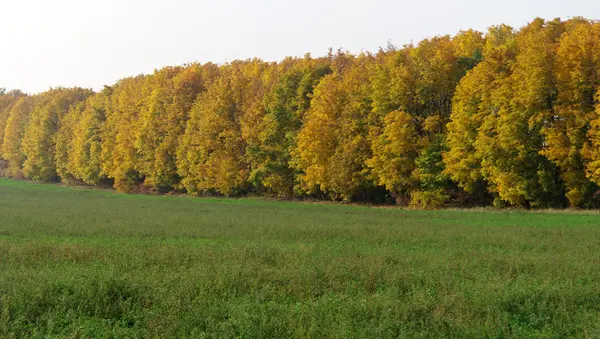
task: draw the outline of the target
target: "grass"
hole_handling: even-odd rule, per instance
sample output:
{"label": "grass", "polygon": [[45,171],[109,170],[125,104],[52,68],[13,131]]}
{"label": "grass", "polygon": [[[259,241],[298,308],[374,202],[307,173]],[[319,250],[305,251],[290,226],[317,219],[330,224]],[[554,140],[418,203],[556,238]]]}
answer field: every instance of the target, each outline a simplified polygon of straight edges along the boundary
{"label": "grass", "polygon": [[0,337],[319,337],[345,338],[386,337],[600,337],[600,215],[593,213],[558,213],[474,210],[416,211],[336,205],[304,204],[247,199],[200,199],[123,195],[105,191],[76,189],[0,179]]}

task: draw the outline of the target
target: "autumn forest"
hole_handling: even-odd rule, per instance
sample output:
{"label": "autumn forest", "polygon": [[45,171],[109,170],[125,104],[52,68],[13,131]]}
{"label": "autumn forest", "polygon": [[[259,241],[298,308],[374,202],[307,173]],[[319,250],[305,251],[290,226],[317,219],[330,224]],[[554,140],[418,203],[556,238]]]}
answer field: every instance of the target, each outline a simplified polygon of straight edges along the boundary
{"label": "autumn forest", "polygon": [[520,30],[501,24],[483,32],[464,30],[453,36],[439,36],[400,47],[390,45],[374,53],[352,54],[339,49],[323,57],[288,58],[276,63],[256,59],[235,61],[221,65],[195,63],[156,70],[153,74],[124,78],[98,92],[80,88],[56,88],[32,96],[16,90],[0,92],[0,176],[48,182],[110,186],[121,192],[183,193],[201,196],[265,196],[283,198],[308,198],[371,203],[391,203],[418,208],[481,206],[540,208],[600,208],[600,22],[579,18],[564,21],[536,19]]}

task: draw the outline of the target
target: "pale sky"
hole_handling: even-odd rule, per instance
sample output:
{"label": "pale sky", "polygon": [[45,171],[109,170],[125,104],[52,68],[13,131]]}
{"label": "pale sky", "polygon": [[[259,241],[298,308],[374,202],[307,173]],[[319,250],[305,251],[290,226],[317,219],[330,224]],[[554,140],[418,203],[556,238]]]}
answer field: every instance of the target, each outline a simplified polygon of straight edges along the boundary
{"label": "pale sky", "polygon": [[150,0],[0,0],[0,86],[35,93],[59,86],[77,86],[98,89],[123,77],[150,72],[165,65],[177,65],[193,61],[222,63],[227,61],[257,57],[270,61],[279,60],[286,56],[301,56],[308,52],[316,56],[325,55],[329,47],[340,48],[356,53],[362,51],[375,51],[389,41],[399,46],[437,35],[454,34],[463,29],[472,28],[483,31],[489,26],[504,23],[519,28],[537,17],[547,18],[582,16],[592,19],[600,19],[600,0],[414,0],[410,1],[390,0],[175,0],[166,1]]}

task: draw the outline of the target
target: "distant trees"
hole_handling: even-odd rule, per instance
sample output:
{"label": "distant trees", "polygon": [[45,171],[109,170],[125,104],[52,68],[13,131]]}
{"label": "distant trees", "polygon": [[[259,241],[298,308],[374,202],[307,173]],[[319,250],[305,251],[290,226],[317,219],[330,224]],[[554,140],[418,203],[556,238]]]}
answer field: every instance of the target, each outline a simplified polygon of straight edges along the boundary
{"label": "distant trees", "polygon": [[506,26],[492,28],[488,34],[483,62],[463,78],[454,98],[452,121],[449,125],[448,138],[450,149],[445,158],[449,175],[462,187],[471,193],[485,182],[488,191],[495,196],[497,205],[544,207],[569,205],[574,207],[593,206],[597,204],[593,195],[598,191],[592,177],[586,170],[594,135],[590,122],[597,102],[595,96],[598,87],[597,58],[593,54],[598,43],[597,24],[581,19],[574,19],[566,22],[537,19],[516,33]]}
{"label": "distant trees", "polygon": [[34,105],[35,97],[25,96],[21,96],[11,108],[7,118],[2,148],[2,158],[6,159],[8,163],[8,167],[6,175],[10,177],[19,178],[23,178],[22,170],[23,164],[26,158],[22,147],[22,142],[26,126],[28,125],[31,111]]}
{"label": "distant trees", "polygon": [[22,147],[25,158],[23,166],[23,172],[26,178],[34,180],[45,181],[55,181],[59,179],[59,173],[57,173],[57,164],[62,169],[63,166],[61,154],[57,160],[57,134],[61,126],[61,122],[70,110],[76,110],[75,106],[92,94],[90,90],[86,90],[79,88],[68,89],[64,88],[60,88],[51,90],[40,95],[33,108],[26,128],[22,142]]}
{"label": "distant trees", "polygon": [[102,172],[108,177],[113,179],[115,189],[125,192],[129,192],[143,180],[139,172],[139,156],[136,149],[136,129],[139,125],[138,123],[141,110],[145,102],[144,84],[148,75],[122,79],[112,87],[110,101],[106,106],[106,120],[102,129],[100,137],[102,141],[101,157],[102,163]]}
{"label": "distant trees", "polygon": [[356,57],[345,53],[338,53],[332,60],[332,73],[324,77],[315,90],[311,105],[304,118],[304,123],[299,133],[295,161],[300,172],[300,181],[303,192],[314,193],[320,190],[335,199],[351,200],[368,191],[373,186],[367,175],[365,160],[371,155],[368,139],[369,113],[371,108],[370,87],[371,66],[375,59],[372,55],[363,54]]}
{"label": "distant trees", "polygon": [[95,185],[101,182],[105,178],[105,174],[102,169],[102,147],[103,143],[102,134],[105,124],[107,112],[112,106],[110,99],[113,92],[112,87],[105,87],[102,91],[91,96],[87,100],[78,120],[75,124],[72,134],[72,149],[68,160],[70,168],[75,178],[91,185]]}
{"label": "distant trees", "polygon": [[313,59],[308,55],[303,59],[287,59],[274,68],[276,77],[265,94],[263,102],[264,112],[261,119],[256,127],[256,139],[252,146],[248,149],[250,157],[251,169],[249,180],[258,190],[281,197],[290,197],[299,192],[299,176],[300,172],[294,161],[294,152],[297,148],[298,134],[303,124],[304,118],[310,107],[314,89],[318,85],[322,78],[331,72],[331,63],[329,59]]}
{"label": "distant trees", "polygon": [[209,64],[202,66],[198,64],[192,64],[184,67],[165,67],[146,79],[143,90],[147,98],[141,109],[136,132],[136,148],[140,156],[138,170],[144,178],[144,183],[148,186],[158,190],[167,190],[180,187],[180,177],[177,172],[176,159],[177,147],[182,136],[189,116],[189,112],[198,95],[205,90],[219,72],[215,65]]}
{"label": "distant trees", "polygon": [[526,207],[599,207],[600,197],[600,23],[578,17],[567,21],[536,19],[518,31],[505,25],[492,27],[485,33],[469,30],[451,36],[438,36],[399,48],[390,45],[374,54],[353,55],[342,50],[320,58],[287,58],[277,63],[253,59],[223,64],[194,64],[158,69],[152,74],[123,79],[97,93],[79,88],[56,88],[32,97],[18,91],[0,90],[0,156],[5,176],[35,180],[90,184],[112,183],[118,191],[177,191],[197,195],[211,194],[238,196],[248,194],[287,197],[312,196],[337,200],[396,203],[424,208],[471,204]]}
{"label": "distant trees", "polygon": [[237,195],[248,191],[250,167],[246,153],[250,130],[245,130],[253,115],[258,114],[262,97],[261,87],[263,83],[262,76],[267,66],[264,62],[257,60],[246,62],[239,61],[222,67],[219,76],[208,90],[200,96],[191,110],[189,120],[178,151],[179,174],[183,177],[183,185],[188,192],[195,194],[210,192],[229,195]]}
{"label": "distant trees", "polygon": [[73,166],[73,162],[70,159],[74,157],[75,153],[74,147],[75,143],[73,142],[78,123],[82,117],[82,113],[85,108],[85,101],[83,100],[72,105],[66,114],[59,118],[59,126],[55,136],[55,150],[56,172],[61,181],[65,183],[71,183],[75,181],[77,169]]}
{"label": "distant trees", "polygon": [[566,196],[572,206],[581,207],[597,204],[597,199],[593,196],[598,192],[599,177],[593,175],[594,169],[593,162],[597,160],[598,148],[594,143],[598,131],[595,126],[595,121],[597,116],[596,107],[598,103],[597,91],[600,85],[600,24],[593,24],[585,20],[578,19],[564,24],[564,32],[556,49],[556,60],[554,65],[555,81],[555,102],[553,106],[552,113],[546,116],[546,123],[542,131],[547,145],[543,152],[545,156],[559,167],[561,178],[564,182],[567,190]]}

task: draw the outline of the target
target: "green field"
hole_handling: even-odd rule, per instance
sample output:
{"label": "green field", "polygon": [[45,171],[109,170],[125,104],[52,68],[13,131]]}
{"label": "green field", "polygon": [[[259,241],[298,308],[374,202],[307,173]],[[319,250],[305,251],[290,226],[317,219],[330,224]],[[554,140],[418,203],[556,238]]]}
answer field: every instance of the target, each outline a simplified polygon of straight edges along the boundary
{"label": "green field", "polygon": [[309,204],[246,199],[201,199],[126,195],[109,192],[0,180],[0,337],[235,337],[254,338],[277,337],[426,337],[599,337],[600,333],[600,215],[591,212],[445,211],[432,212],[325,204]]}

